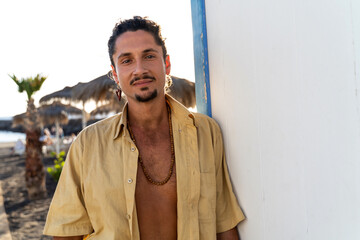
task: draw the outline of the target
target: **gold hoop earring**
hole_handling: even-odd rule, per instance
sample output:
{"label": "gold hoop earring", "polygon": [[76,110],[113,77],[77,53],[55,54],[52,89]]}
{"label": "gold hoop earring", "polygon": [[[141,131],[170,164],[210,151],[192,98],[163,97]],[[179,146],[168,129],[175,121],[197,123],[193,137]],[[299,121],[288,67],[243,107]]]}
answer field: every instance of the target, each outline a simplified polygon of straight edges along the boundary
{"label": "gold hoop earring", "polygon": [[112,71],[109,71],[107,74],[107,76],[109,79],[114,80],[114,77]]}
{"label": "gold hoop earring", "polygon": [[167,89],[171,87],[172,83],[172,77],[170,75],[166,75],[166,81],[165,88]]}

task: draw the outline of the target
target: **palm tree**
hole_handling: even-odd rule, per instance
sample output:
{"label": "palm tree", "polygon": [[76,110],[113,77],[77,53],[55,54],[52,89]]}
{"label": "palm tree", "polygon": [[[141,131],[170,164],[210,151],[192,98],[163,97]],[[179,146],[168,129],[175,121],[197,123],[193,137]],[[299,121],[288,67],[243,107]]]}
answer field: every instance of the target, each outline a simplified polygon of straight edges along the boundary
{"label": "palm tree", "polygon": [[45,173],[44,168],[42,161],[42,157],[41,152],[42,144],[40,140],[41,132],[41,128],[39,119],[32,95],[41,88],[43,83],[47,77],[42,76],[38,74],[33,78],[23,78],[19,80],[15,75],[9,75],[12,79],[18,86],[18,90],[20,93],[24,91],[27,93],[28,100],[27,101],[27,107],[26,116],[24,120],[24,126],[26,133],[26,169],[25,178],[29,199],[37,199],[41,198],[46,197]]}

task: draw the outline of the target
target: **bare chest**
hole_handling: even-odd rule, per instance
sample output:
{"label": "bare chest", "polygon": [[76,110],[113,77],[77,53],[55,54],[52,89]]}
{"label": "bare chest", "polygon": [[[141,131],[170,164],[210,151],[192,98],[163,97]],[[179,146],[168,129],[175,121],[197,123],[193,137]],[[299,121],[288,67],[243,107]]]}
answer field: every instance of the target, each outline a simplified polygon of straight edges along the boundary
{"label": "bare chest", "polygon": [[[174,172],[175,162],[173,145],[171,142],[171,137],[168,129],[166,129],[153,132],[135,132],[136,140],[136,144],[138,148],[139,152],[139,167],[138,176],[144,175],[144,176],[149,182],[158,183],[162,182],[170,177]],[[141,181],[141,177],[139,180]]]}
{"label": "bare chest", "polygon": [[[172,158],[171,144],[169,131],[160,131],[156,133],[142,134],[137,133],[136,142],[142,163],[138,162],[138,168],[135,195],[140,234],[142,240],[146,236],[150,239],[176,239],[177,227],[177,204],[176,181],[176,172],[175,159]],[[164,185],[157,185],[151,182],[162,182],[168,178],[169,179]]]}

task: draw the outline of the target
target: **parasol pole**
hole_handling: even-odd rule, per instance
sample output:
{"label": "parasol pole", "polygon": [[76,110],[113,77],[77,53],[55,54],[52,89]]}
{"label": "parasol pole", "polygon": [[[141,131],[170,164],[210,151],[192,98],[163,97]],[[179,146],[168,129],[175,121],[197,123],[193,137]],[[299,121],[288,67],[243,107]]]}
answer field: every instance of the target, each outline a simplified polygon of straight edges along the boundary
{"label": "parasol pole", "polygon": [[87,121],[86,120],[85,104],[83,101],[82,116],[82,128],[83,130],[86,126]]}
{"label": "parasol pole", "polygon": [[56,152],[57,156],[59,156],[60,150],[60,143],[59,130],[60,126],[59,124],[59,120],[57,117],[55,121],[56,129]]}

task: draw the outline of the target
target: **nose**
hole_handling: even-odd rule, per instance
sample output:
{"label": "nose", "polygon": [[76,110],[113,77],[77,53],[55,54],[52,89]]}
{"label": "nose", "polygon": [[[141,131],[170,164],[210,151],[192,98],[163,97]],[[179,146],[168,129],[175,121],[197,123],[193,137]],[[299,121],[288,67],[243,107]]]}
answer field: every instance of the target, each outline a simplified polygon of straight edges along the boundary
{"label": "nose", "polygon": [[139,60],[137,61],[136,62],[135,67],[133,72],[135,76],[136,75],[141,75],[147,72],[147,69],[143,61]]}

